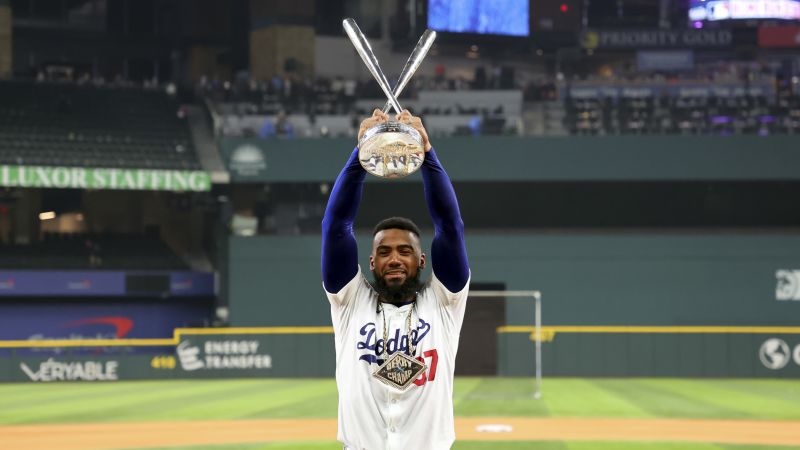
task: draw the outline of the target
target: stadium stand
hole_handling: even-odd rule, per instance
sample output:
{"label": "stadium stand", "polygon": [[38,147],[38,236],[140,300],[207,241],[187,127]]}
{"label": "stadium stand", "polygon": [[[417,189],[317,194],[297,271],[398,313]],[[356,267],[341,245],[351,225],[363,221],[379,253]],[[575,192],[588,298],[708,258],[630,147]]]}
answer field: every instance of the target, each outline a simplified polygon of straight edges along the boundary
{"label": "stadium stand", "polygon": [[637,97],[613,99],[607,98],[576,99],[567,97],[564,102],[566,112],[565,125],[572,134],[712,134],[719,135],[742,134],[795,134],[800,132],[800,100],[796,97],[786,97],[780,103],[772,102],[765,96],[740,95],[736,96],[721,96],[709,95],[697,96],[688,95],[675,97]]}
{"label": "stadium stand", "polygon": [[103,87],[65,83],[18,81],[0,81],[0,143],[0,164],[167,169],[191,170],[200,169],[185,120],[179,117],[179,104],[164,92],[137,88]]}
{"label": "stadium stand", "polygon": [[28,244],[10,244],[0,245],[0,268],[19,270],[29,269],[34,270],[45,268],[52,270],[183,270],[189,268],[163,241],[151,233],[136,234],[130,233],[102,233],[98,234],[80,233],[69,234],[59,233],[45,233],[40,241]]}
{"label": "stadium stand", "polygon": [[701,70],[687,77],[670,77],[643,75],[632,77],[597,77],[560,83],[560,100],[564,109],[563,124],[570,134],[581,135],[655,134],[710,135],[750,135],[797,134],[800,130],[800,97],[795,91],[796,81],[787,80],[775,71],[764,69],[756,73],[733,65],[721,72],[705,73]]}
{"label": "stadium stand", "polygon": [[[744,134],[766,135],[777,134],[795,134],[800,132],[800,97],[773,72],[766,71],[749,83],[735,78],[704,78],[699,72],[696,77],[677,80],[660,77],[637,80],[610,78],[558,82],[556,74],[544,81],[532,82],[524,88],[508,90],[490,89],[482,90],[470,89],[469,81],[463,82],[464,89],[438,89],[435,84],[423,82],[411,90],[413,96],[404,100],[402,104],[423,117],[430,133],[434,136],[520,134],[534,135],[707,134],[721,135]],[[258,81],[209,85],[197,90],[207,99],[218,136],[303,137],[354,136],[360,119],[382,104],[381,98],[367,83],[350,80],[329,81],[317,79],[283,91],[286,81],[271,83]],[[354,94],[342,87],[351,84]]]}
{"label": "stadium stand", "polygon": [[[232,83],[203,80],[196,87],[196,92],[208,100],[207,104],[215,120],[215,131],[219,136],[302,137],[355,136],[361,117],[371,114],[372,110],[383,105],[385,99],[374,82],[337,78],[333,79],[321,78],[300,81],[278,77],[269,81],[243,78]],[[523,107],[523,91],[519,89],[474,89],[467,80],[442,80],[438,84],[431,78],[420,77],[411,81],[403,96],[402,105],[424,118],[429,133],[433,135],[519,134]]]}

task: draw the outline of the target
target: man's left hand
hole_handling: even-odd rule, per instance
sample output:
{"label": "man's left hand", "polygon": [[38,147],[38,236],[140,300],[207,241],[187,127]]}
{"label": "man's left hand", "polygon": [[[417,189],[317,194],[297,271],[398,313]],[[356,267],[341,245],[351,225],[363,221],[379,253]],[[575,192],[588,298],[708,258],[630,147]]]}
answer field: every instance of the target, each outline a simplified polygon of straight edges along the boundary
{"label": "man's left hand", "polygon": [[396,121],[410,126],[419,132],[422,138],[423,142],[424,151],[428,152],[432,147],[430,143],[428,135],[424,127],[420,118],[411,114],[406,108],[401,113],[396,116]]}

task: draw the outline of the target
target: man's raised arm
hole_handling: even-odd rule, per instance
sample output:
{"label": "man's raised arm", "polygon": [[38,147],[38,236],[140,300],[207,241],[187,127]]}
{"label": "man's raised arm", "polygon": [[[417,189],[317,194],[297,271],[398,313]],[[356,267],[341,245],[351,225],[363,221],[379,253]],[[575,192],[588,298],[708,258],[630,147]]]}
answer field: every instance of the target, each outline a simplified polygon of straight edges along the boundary
{"label": "man's raised arm", "polygon": [[358,268],[357,244],[353,229],[353,225],[361,199],[363,184],[366,172],[361,166],[358,157],[357,147],[352,153],[345,166],[338,176],[332,189],[322,222],[322,240],[321,263],[323,284],[326,291],[330,293],[337,293],[356,275]]}
{"label": "man's raised arm", "polygon": [[436,276],[450,292],[460,292],[465,286],[469,278],[469,268],[464,237],[464,226],[454,189],[450,180],[444,169],[438,160],[435,152],[432,148],[427,154],[421,169],[426,200],[434,225],[435,232],[431,247],[431,260],[433,271]]}
{"label": "man's raised arm", "polygon": [[398,117],[398,121],[405,123],[415,128],[422,137],[426,156],[421,169],[426,200],[434,225],[435,232],[431,247],[431,256],[433,271],[436,276],[451,293],[460,292],[465,286],[469,278],[469,269],[464,237],[464,227],[454,189],[450,180],[431,146],[427,133],[422,124],[421,119],[404,110]]}
{"label": "man's raised arm", "polygon": [[[333,186],[322,222],[322,248],[321,263],[323,284],[326,291],[330,293],[337,293],[355,276],[358,270],[357,242],[353,230],[353,225],[361,199],[363,184],[366,172],[360,164],[358,157],[358,147],[352,153]],[[389,121],[389,117],[379,109],[375,109],[372,116],[362,121],[358,135],[359,140],[368,129],[380,123]]]}

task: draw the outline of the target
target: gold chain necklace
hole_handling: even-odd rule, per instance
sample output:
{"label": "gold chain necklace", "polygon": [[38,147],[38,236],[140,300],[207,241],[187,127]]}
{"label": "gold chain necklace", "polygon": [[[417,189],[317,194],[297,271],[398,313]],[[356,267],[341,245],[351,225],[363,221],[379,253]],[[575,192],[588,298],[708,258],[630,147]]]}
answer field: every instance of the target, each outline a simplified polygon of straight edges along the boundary
{"label": "gold chain necklace", "polygon": [[411,319],[416,306],[416,298],[406,318],[406,324],[407,328],[406,335],[408,343],[408,348],[410,355],[400,351],[400,342],[397,343],[398,349],[394,354],[388,357],[388,331],[383,305],[379,303],[379,307],[381,311],[383,319],[384,342],[382,351],[387,357],[383,364],[373,373],[373,376],[384,383],[400,390],[406,390],[427,369],[427,365],[419,361],[415,357],[416,345],[412,342],[411,331]]}
{"label": "gold chain necklace", "polygon": [[[415,299],[406,318],[406,336],[408,343],[408,354],[413,357],[415,356],[415,345],[412,341],[411,330],[411,319],[416,306],[416,299]],[[388,355],[388,331],[384,308],[381,303],[379,306],[382,315],[383,323],[383,340],[384,344],[382,353]],[[398,341],[398,351],[400,344]]]}

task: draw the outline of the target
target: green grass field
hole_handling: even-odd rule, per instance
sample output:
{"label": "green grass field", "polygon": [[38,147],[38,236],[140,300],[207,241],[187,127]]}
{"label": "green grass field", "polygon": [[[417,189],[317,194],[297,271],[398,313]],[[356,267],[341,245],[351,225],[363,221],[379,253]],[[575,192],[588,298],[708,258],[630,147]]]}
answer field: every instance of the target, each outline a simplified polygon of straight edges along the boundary
{"label": "green grass field", "polygon": [[[252,380],[178,381],[150,381],[107,383],[0,384],[0,425],[26,424],[217,419],[336,418],[337,398],[335,382],[331,380],[258,379]],[[454,398],[456,416],[496,416],[558,417],[746,419],[800,420],[800,380],[602,379],[545,379],[542,399],[532,399],[532,380],[519,378],[456,378]],[[749,450],[786,449],[791,447],[748,446],[677,443],[509,442],[457,442],[454,448],[458,450],[548,449],[601,450],[699,450],[724,449]],[[331,449],[341,448],[332,441],[293,444],[181,447],[182,450]]]}

